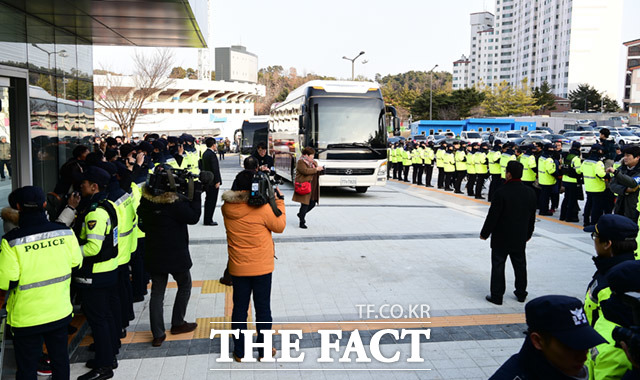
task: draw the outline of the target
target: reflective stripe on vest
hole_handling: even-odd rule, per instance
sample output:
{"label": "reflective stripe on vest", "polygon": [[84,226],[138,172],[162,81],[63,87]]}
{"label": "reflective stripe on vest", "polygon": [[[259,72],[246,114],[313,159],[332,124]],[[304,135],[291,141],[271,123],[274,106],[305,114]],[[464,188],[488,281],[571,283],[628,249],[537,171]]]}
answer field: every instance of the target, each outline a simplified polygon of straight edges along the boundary
{"label": "reflective stripe on vest", "polygon": [[73,231],[66,229],[68,230],[58,230],[40,233],[27,236],[21,238],[17,238],[10,241],[8,243],[10,247],[36,242],[36,241],[49,239],[57,237],[73,235]]}
{"label": "reflective stripe on vest", "polygon": [[53,284],[59,283],[67,280],[71,278],[71,274],[69,272],[69,274],[59,277],[34,283],[19,286],[20,290],[24,291],[25,290],[42,287]]}

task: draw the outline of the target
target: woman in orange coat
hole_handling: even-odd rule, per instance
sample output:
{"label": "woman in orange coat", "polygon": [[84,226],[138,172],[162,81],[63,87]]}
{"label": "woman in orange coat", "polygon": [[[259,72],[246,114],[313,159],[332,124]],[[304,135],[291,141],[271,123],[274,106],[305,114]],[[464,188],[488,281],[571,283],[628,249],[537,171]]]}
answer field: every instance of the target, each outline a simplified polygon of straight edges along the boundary
{"label": "woman in orange coat", "polygon": [[318,165],[317,161],[314,160],[315,151],[312,147],[307,147],[302,150],[302,156],[298,161],[296,165],[296,170],[295,183],[301,183],[310,182],[311,186],[311,192],[303,195],[296,193],[294,193],[292,200],[301,203],[300,210],[297,215],[299,218],[300,224],[300,228],[307,229],[305,217],[307,213],[311,211],[319,201],[320,190],[319,183],[319,175],[323,174],[324,167]]}
{"label": "woman in orange coat", "polygon": [[[274,267],[274,245],[271,232],[282,233],[286,225],[284,199],[281,192],[276,188],[276,206],[283,213],[279,216],[275,215],[270,205],[252,206],[248,204],[252,180],[257,168],[257,160],[251,156],[244,161],[245,169],[237,175],[231,189],[223,193],[222,198],[224,202],[222,209],[227,236],[229,260],[228,269],[232,279],[233,293],[232,329],[246,330],[247,313],[252,292],[256,314],[256,321],[265,322],[257,324],[257,342],[264,342],[264,337],[261,331],[271,329],[272,319],[270,305],[272,274]],[[234,359],[238,361],[245,356],[244,337],[241,333],[238,338],[234,338]],[[259,349],[259,357],[264,357],[263,349]]]}

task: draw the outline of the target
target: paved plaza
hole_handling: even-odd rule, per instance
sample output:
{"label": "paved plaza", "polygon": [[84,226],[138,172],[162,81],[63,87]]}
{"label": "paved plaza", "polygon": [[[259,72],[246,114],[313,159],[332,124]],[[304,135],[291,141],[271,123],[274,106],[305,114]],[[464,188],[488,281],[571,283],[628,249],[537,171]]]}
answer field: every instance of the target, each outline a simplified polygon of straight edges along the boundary
{"label": "paved plaza", "polygon": [[[391,180],[385,187],[370,188],[364,195],[347,188],[323,189],[319,206],[307,216],[308,229],[299,229],[296,214],[300,205],[291,201],[293,191],[290,183],[281,186],[286,198],[287,227],[283,234],[275,235],[276,256],[271,305],[275,329],[302,329],[304,334],[299,346],[306,356],[302,363],[220,363],[220,338],[209,339],[210,330],[228,328],[232,309],[231,288],[218,283],[227,262],[226,237],[219,205],[213,218],[221,225],[216,227],[190,226],[193,288],[186,319],[200,324],[195,332],[182,335],[167,334],[167,341],[159,348],[151,347],[148,300],[135,304],[136,316],[123,342],[115,379],[335,379],[397,378],[402,379],[486,379],[510,356],[519,350],[524,338],[524,304],[518,303],[513,295],[513,270],[507,265],[507,290],[502,307],[490,304],[483,298],[489,293],[490,259],[489,241],[480,240],[479,235],[489,204],[465,196]],[[564,294],[582,298],[593,271],[591,238],[578,225],[561,222],[555,217],[538,217],[535,233],[527,247],[529,299],[548,294]],[[319,363],[315,360],[320,356],[320,329],[342,329],[341,353],[344,349],[350,332],[357,329],[366,347],[375,331],[386,329],[431,328],[431,336],[419,345],[423,363],[407,363],[412,348],[409,339],[396,340],[387,334],[381,341],[381,352],[389,357],[398,350],[402,356],[396,364],[356,363],[354,354],[352,363]],[[429,305],[429,318],[418,318],[406,312],[388,320],[360,314],[364,304],[404,306],[407,311],[411,305]],[[72,357],[72,378],[87,371],[83,364],[93,355],[86,349],[92,338],[87,335]],[[223,191],[229,188],[239,168],[237,156],[228,156],[222,163]],[[175,290],[173,282],[165,298],[165,319],[168,329]],[[275,335],[275,347],[280,348],[279,336]]]}

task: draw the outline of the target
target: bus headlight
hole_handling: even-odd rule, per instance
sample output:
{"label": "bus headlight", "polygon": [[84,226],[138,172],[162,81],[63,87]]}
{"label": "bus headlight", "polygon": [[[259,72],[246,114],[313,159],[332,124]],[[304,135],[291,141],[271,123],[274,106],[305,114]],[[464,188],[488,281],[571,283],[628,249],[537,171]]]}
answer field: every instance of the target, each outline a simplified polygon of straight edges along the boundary
{"label": "bus headlight", "polygon": [[386,177],[387,173],[387,163],[385,160],[379,167],[377,176],[380,177]]}

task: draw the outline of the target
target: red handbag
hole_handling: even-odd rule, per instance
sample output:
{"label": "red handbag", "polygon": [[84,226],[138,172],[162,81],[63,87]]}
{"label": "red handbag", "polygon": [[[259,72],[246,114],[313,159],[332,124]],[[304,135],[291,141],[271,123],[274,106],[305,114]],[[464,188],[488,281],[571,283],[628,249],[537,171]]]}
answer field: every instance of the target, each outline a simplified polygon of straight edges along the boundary
{"label": "red handbag", "polygon": [[299,195],[305,195],[311,193],[311,183],[309,182],[305,182],[299,183],[301,182],[295,182],[294,186],[295,188],[295,193]]}

